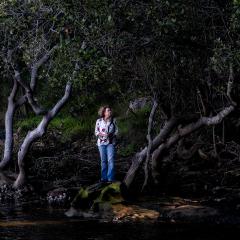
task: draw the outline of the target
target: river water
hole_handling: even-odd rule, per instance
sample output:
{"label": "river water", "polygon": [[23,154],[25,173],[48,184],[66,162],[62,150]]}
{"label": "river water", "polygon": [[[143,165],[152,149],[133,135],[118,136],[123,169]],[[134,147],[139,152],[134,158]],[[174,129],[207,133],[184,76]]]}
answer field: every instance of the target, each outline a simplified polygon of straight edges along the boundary
{"label": "river water", "polygon": [[234,234],[240,235],[240,225],[218,225],[192,224],[180,223],[182,224],[160,222],[156,223],[108,223],[99,219],[87,220],[75,218],[70,219],[64,216],[65,209],[48,208],[39,206],[36,204],[22,206],[10,205],[9,204],[0,206],[0,240],[48,240],[52,239],[59,240],[69,240],[86,239],[105,240],[112,239],[116,240],[125,239],[160,239],[164,240],[185,239],[198,240],[202,239],[207,240],[235,239]]}

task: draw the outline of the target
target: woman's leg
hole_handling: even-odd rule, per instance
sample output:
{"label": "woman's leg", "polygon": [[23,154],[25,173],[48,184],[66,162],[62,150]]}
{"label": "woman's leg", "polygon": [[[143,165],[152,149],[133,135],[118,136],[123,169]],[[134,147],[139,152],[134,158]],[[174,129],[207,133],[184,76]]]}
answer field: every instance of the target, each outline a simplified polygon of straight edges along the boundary
{"label": "woman's leg", "polygon": [[108,144],[107,146],[107,150],[108,166],[108,170],[107,175],[108,181],[114,181],[115,179],[115,171],[114,167],[115,155],[115,148],[113,144]]}
{"label": "woman's leg", "polygon": [[100,153],[101,163],[101,181],[105,181],[109,180],[107,178],[107,156],[106,145],[102,145],[98,146],[98,148]]}

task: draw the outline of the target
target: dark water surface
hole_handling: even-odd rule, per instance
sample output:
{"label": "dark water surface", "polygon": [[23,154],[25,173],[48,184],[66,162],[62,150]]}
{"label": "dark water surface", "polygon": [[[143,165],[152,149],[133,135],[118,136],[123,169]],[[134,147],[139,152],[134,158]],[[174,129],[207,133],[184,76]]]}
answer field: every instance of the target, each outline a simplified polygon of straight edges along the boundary
{"label": "dark water surface", "polygon": [[192,224],[160,223],[107,223],[99,219],[90,220],[76,219],[68,219],[64,214],[64,209],[59,209],[45,208],[35,205],[33,209],[28,206],[17,207],[13,205],[11,206],[0,206],[0,240],[31,240],[48,240],[52,239],[61,240],[89,239],[102,240],[115,239],[113,240],[128,239],[160,239],[164,240],[183,239],[199,240],[201,239],[208,240],[239,239],[240,229],[240,225],[218,225]]}

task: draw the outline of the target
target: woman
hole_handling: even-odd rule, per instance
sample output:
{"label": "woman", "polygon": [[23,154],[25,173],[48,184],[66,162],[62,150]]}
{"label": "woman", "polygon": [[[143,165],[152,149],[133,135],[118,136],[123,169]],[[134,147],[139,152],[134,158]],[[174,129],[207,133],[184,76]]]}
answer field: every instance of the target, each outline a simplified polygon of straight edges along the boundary
{"label": "woman", "polygon": [[97,145],[99,150],[101,161],[101,182],[111,182],[115,180],[115,172],[114,168],[115,154],[115,148],[116,140],[115,138],[118,133],[118,128],[116,123],[116,119],[112,117],[112,111],[110,107],[108,106],[103,106],[99,109],[98,113],[100,117],[96,122],[95,129],[95,135],[98,137],[96,145]]}

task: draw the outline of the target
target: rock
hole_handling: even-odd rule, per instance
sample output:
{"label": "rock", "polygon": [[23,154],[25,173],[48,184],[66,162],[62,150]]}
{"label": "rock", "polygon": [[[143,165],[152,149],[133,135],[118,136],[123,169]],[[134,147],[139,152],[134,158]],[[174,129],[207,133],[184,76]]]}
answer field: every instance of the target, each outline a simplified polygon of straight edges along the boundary
{"label": "rock", "polygon": [[104,187],[101,191],[99,196],[95,199],[93,203],[93,207],[100,204],[105,204],[105,206],[107,206],[106,203],[109,205],[122,202],[124,201],[120,188],[120,186],[121,182],[114,182]]}
{"label": "rock", "polygon": [[120,203],[112,206],[112,210],[114,215],[113,221],[116,222],[135,221],[151,220],[155,221],[157,220],[159,216],[159,212],[157,212],[157,211],[145,208],[135,205],[125,205]]}
{"label": "rock", "polygon": [[129,106],[127,111],[126,114],[127,116],[129,113],[129,111],[131,111],[135,113],[135,112],[144,108],[149,105],[150,105],[151,101],[152,100],[148,97],[139,97],[141,98],[134,99],[134,100],[129,102]]}
{"label": "rock", "polygon": [[63,188],[59,188],[49,191],[47,194],[47,200],[49,204],[53,206],[55,205],[59,206],[60,205],[64,205],[68,202],[70,201],[71,197],[67,188],[65,188],[61,187]]}
{"label": "rock", "polygon": [[194,219],[195,220],[203,222],[204,220],[205,219],[211,217],[215,217],[219,216],[219,213],[217,209],[205,206],[184,205],[183,205],[176,207],[174,206],[168,207],[162,210],[161,217],[178,220],[186,220],[190,221]]}
{"label": "rock", "polygon": [[97,208],[97,207],[99,203],[108,202],[113,203],[122,202],[123,200],[120,189],[120,182],[114,182],[112,183],[97,183],[89,186],[85,188],[81,187],[78,193],[73,200],[71,204],[71,206],[77,207],[80,208],[85,208],[90,206],[93,208]]}
{"label": "rock", "polygon": [[112,204],[114,204],[119,203],[124,201],[124,200],[121,194],[120,186],[121,182],[115,182],[111,183],[97,183],[89,186],[85,188],[81,187],[78,193],[75,197],[71,203],[71,207],[66,213],[67,216],[72,216],[70,215],[77,216],[86,216],[86,213],[89,214],[89,211],[93,211],[94,213],[98,213],[103,216],[106,217],[106,215],[110,214],[111,216]]}
{"label": "rock", "polygon": [[97,214],[90,210],[88,211],[78,210],[73,207],[70,207],[68,211],[65,212],[65,215],[68,217],[77,217],[90,218],[94,218],[98,217],[98,214]]}
{"label": "rock", "polygon": [[89,218],[93,217],[97,217],[105,221],[121,222],[128,221],[156,220],[158,219],[159,215],[157,211],[145,208],[135,205],[125,205],[125,201],[121,193],[120,187],[121,183],[119,182],[113,182],[115,183],[107,184],[99,183],[91,185],[86,188],[80,188],[79,192],[74,199],[69,210],[65,214],[66,216],[71,217],[85,217]]}
{"label": "rock", "polygon": [[18,201],[22,201],[27,199],[30,197],[28,196],[34,197],[35,194],[32,185],[28,184],[27,184],[22,187],[18,189],[15,189],[11,186],[13,185],[8,183],[6,184],[1,184],[0,187],[0,202]]}

